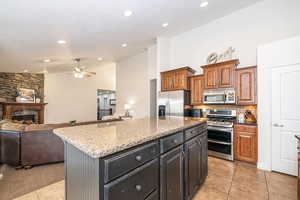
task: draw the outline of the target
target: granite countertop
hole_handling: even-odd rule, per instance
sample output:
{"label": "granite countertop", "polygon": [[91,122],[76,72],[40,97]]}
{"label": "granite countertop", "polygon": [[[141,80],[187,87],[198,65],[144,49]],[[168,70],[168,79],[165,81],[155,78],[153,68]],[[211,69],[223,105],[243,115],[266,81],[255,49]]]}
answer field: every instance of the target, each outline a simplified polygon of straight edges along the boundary
{"label": "granite countertop", "polygon": [[90,156],[94,158],[101,158],[135,146],[173,133],[205,122],[205,120],[181,117],[168,117],[160,119],[152,118],[146,118],[99,124],[87,125],[55,129],[54,133],[64,140]]}
{"label": "granite countertop", "polygon": [[295,136],[300,142],[300,135],[295,135]]}

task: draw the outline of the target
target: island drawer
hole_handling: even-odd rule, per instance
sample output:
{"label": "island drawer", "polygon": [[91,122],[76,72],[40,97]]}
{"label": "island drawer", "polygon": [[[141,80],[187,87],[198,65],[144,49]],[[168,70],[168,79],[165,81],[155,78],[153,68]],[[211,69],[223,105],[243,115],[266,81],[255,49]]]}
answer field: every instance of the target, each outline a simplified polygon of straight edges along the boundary
{"label": "island drawer", "polygon": [[202,124],[198,126],[191,128],[187,129],[185,132],[185,140],[188,140],[200,134],[206,130],[206,123],[205,123],[203,124]]}
{"label": "island drawer", "polygon": [[104,200],[119,200],[123,199],[138,200],[149,198],[154,200],[156,198],[150,198],[154,194],[150,194],[159,189],[159,161],[160,160],[156,159],[136,169],[130,173],[104,186]]}
{"label": "island drawer", "polygon": [[161,153],[164,153],[179,145],[183,143],[184,139],[183,138],[183,132],[179,132],[177,133],[166,137],[161,139],[160,141],[160,145]]}
{"label": "island drawer", "polygon": [[116,178],[125,174],[130,171],[155,158],[159,156],[159,145],[158,140],[154,142],[150,143],[126,152],[104,159],[104,179],[105,183],[107,183],[112,180]]}

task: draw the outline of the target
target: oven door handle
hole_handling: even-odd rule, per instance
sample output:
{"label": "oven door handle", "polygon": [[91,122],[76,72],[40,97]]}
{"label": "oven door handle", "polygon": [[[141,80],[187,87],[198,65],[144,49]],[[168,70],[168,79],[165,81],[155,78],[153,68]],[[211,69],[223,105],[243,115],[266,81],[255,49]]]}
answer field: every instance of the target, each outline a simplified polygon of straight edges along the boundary
{"label": "oven door handle", "polygon": [[232,143],[224,142],[214,140],[208,139],[208,142],[220,144],[227,145],[232,145]]}
{"label": "oven door handle", "polygon": [[212,127],[214,128],[210,127],[207,127],[208,131],[209,130],[215,131],[213,130],[218,131],[222,131],[228,133],[230,133],[234,130],[231,128],[228,129],[224,128],[220,128]]}

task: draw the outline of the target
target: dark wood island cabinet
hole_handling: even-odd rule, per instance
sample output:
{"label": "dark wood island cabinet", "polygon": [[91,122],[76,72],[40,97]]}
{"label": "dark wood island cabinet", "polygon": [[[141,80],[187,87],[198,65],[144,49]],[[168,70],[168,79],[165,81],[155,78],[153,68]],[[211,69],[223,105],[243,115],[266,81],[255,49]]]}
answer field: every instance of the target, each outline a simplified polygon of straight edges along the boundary
{"label": "dark wood island cabinet", "polygon": [[[65,140],[65,170],[66,200],[119,200],[123,199],[138,200],[191,200],[205,180],[207,173],[207,127],[206,122],[200,121],[175,118],[176,119],[141,121],[139,123],[145,123],[145,137],[150,134],[157,134],[160,130],[167,131],[160,136],[144,142],[122,150],[122,145],[114,147],[114,153],[107,153],[108,149],[101,149],[106,156],[99,155],[94,146],[90,148],[84,148],[85,142],[91,142],[89,137],[86,141],[86,134],[81,135],[85,141],[81,142],[74,143],[74,139],[80,138],[72,135],[71,129],[60,129],[65,133],[59,134],[60,130],[56,130],[56,134]],[[113,133],[110,137],[118,137],[117,139],[128,140],[123,132],[115,132],[116,130],[123,130],[124,126],[129,129],[134,130],[140,126],[133,121],[116,123],[116,126],[110,126],[99,129],[88,125],[86,129],[91,131],[93,129],[95,134],[99,134],[99,130],[107,130],[112,129]],[[170,126],[174,123],[177,128],[174,129]],[[65,137],[70,134],[70,141]],[[107,137],[108,141],[116,139]],[[80,135],[83,130],[77,130]],[[140,138],[139,134],[133,136]],[[141,134],[144,130],[139,130]],[[117,143],[114,140],[112,144]]]}

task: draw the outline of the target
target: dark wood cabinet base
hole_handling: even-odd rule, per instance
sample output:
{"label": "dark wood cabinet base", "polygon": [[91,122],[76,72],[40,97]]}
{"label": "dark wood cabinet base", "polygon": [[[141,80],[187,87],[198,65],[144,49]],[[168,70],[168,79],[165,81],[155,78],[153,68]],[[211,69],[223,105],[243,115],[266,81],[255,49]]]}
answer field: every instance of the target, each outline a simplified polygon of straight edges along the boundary
{"label": "dark wood cabinet base", "polygon": [[65,191],[66,200],[118,200],[122,199],[139,200],[190,200],[196,193],[204,181],[207,175],[207,136],[206,123],[199,125],[170,135],[106,157],[104,158],[92,158],[68,143],[65,143]]}

